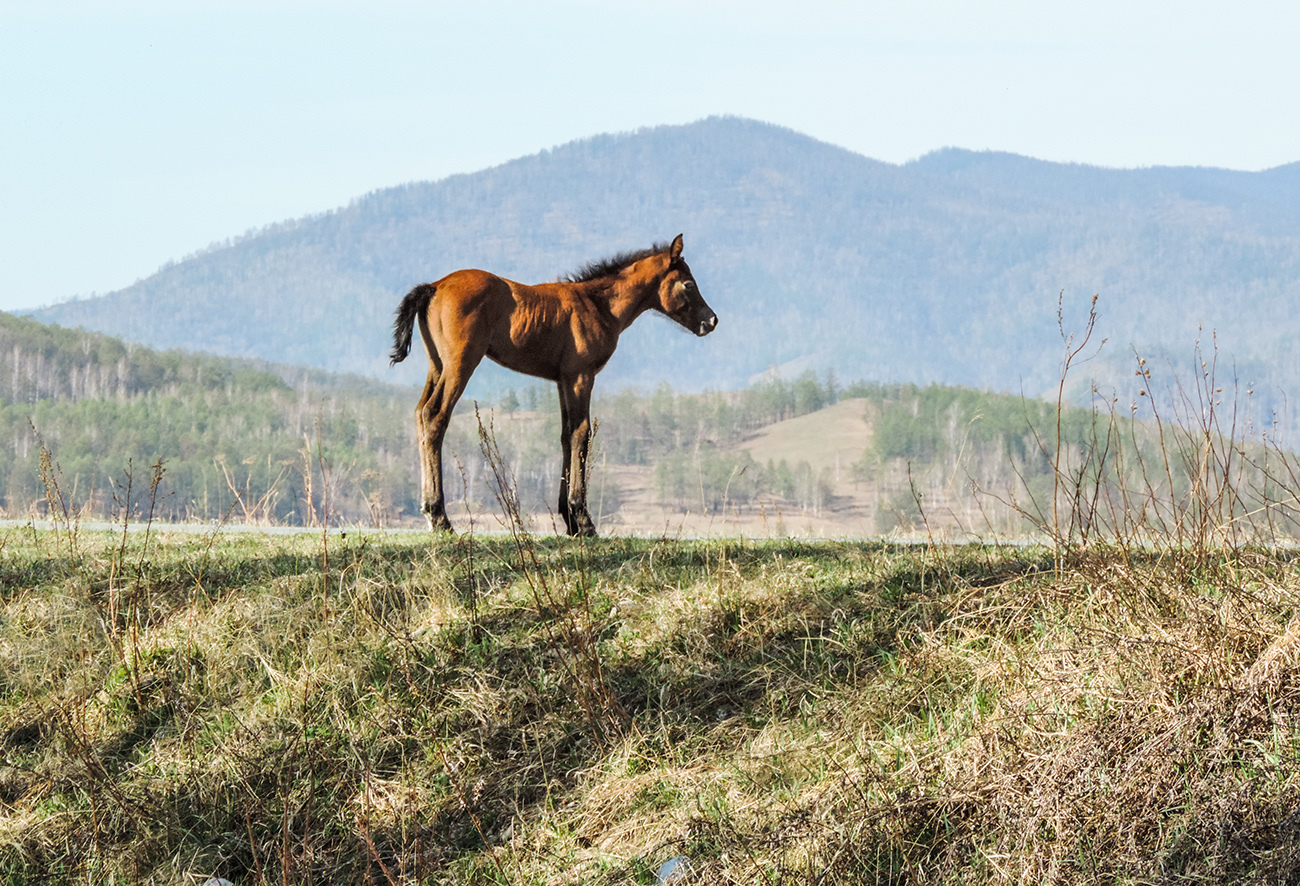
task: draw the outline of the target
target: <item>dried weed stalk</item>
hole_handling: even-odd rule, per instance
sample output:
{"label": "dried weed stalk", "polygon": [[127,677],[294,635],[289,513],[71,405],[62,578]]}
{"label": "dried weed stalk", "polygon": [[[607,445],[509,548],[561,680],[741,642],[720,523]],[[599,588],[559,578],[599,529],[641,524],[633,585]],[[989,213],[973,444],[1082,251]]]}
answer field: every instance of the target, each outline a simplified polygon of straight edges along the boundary
{"label": "dried weed stalk", "polygon": [[[502,510],[516,559],[515,566],[526,583],[551,645],[562,663],[578,704],[584,712],[595,740],[603,747],[622,738],[628,717],[607,682],[597,640],[599,626],[590,609],[591,578],[583,554],[587,542],[578,541],[579,566],[577,587],[565,590],[539,558],[536,539],[527,528],[513,475],[496,442],[491,419],[485,424],[475,404],[481,450],[490,473],[492,489]],[[580,598],[575,606],[575,593]]]}
{"label": "dried weed stalk", "polygon": [[[1221,382],[1217,338],[1206,355],[1199,340],[1192,349],[1198,370],[1188,382],[1171,365],[1164,383],[1144,356],[1133,354],[1139,388],[1125,415],[1120,414],[1118,395],[1105,396],[1093,385],[1090,418],[1081,437],[1074,439],[1063,428],[1073,409],[1066,400],[1067,380],[1092,338],[1097,317],[1095,296],[1084,331],[1078,339],[1066,330],[1058,307],[1058,321],[1065,350],[1057,396],[1055,428],[1049,437],[1031,428],[1039,453],[1051,466],[1051,500],[1042,501],[1018,471],[1019,488],[1010,490],[1006,502],[1052,543],[1058,574],[1067,560],[1092,547],[1112,550],[1127,561],[1144,551],[1167,551],[1181,563],[1205,567],[1227,552],[1234,556],[1254,546],[1292,543],[1300,526],[1300,472],[1295,471],[1296,457],[1280,445],[1276,430],[1253,439],[1253,426],[1243,413],[1238,379]],[[1246,388],[1247,404],[1254,391]]]}

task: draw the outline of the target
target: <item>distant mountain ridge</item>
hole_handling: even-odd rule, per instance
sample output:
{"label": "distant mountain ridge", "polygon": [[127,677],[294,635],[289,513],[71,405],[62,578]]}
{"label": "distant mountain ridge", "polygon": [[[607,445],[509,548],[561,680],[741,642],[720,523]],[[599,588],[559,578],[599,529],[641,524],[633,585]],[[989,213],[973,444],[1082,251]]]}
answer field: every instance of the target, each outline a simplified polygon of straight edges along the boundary
{"label": "distant mountain ridge", "polygon": [[666,323],[644,318],[628,332],[601,383],[734,388],[773,366],[832,369],[841,377],[958,384],[1038,394],[1053,387],[1063,350],[1056,319],[1058,294],[1064,295],[1067,327],[1080,329],[1092,294],[1100,294],[1098,336],[1111,339],[1091,373],[1116,382],[1132,376],[1132,346],[1148,357],[1167,349],[1180,367],[1198,338],[1209,346],[1211,331],[1244,382],[1300,390],[1300,162],[1258,173],[1196,168],[1107,169],[1034,160],[1009,154],[945,149],[900,166],[879,162],[783,128],[744,119],[723,117],[577,141],[480,172],[376,191],[332,212],[278,225],[164,268],[124,290],[33,311],[36,319],[97,330],[160,348],[177,347],[309,365],[410,383],[423,375],[422,356],[392,371],[386,361],[391,314],[404,291],[461,267],[481,267],[524,282],[546,281],[597,257],[685,233],[686,257],[721,322],[716,334],[698,342]]}

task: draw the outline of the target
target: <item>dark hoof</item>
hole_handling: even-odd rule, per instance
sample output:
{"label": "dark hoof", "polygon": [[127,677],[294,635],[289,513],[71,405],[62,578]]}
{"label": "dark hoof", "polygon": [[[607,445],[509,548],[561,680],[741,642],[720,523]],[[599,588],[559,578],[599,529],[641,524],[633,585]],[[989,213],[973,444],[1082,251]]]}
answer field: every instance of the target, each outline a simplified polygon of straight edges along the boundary
{"label": "dark hoof", "polygon": [[593,522],[587,514],[583,513],[567,521],[567,528],[569,536],[580,537],[586,537],[593,538],[597,536],[596,528]]}
{"label": "dark hoof", "polygon": [[434,532],[438,532],[453,533],[453,529],[449,519],[444,511],[440,509],[427,508],[422,509],[428,522],[430,530]]}

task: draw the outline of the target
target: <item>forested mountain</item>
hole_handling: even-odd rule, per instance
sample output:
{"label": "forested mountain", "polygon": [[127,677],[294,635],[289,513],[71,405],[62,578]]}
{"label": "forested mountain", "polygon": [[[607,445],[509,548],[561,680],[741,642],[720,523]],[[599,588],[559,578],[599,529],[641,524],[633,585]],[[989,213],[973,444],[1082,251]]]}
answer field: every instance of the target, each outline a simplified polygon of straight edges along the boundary
{"label": "forested mountain", "polygon": [[[700,341],[653,317],[629,331],[601,381],[606,389],[627,383],[739,389],[767,368],[835,370],[843,378],[946,383],[1039,394],[1054,386],[1063,349],[1057,329],[1058,294],[1064,293],[1067,327],[1081,328],[1091,296],[1100,294],[1097,340],[1110,340],[1088,372],[1112,382],[1132,379],[1132,347],[1151,358],[1166,352],[1189,370],[1193,342],[1217,332],[1222,361],[1261,393],[1300,386],[1300,163],[1258,173],[1188,168],[1117,170],[1043,162],[1006,154],[943,150],[903,165],[884,164],[778,127],[737,118],[713,118],[696,123],[586,139],[469,175],[381,190],[324,215],[279,224],[198,253],[116,293],[42,308],[39,319],[106,332],[157,347],[181,347],[358,372],[410,383],[422,376],[421,356],[392,371],[386,364],[391,317],[401,293],[459,267],[482,267],[525,282],[552,279],[588,260],[685,233],[686,257],[721,322],[715,335]],[[500,375],[480,381],[480,392],[504,383]]]}

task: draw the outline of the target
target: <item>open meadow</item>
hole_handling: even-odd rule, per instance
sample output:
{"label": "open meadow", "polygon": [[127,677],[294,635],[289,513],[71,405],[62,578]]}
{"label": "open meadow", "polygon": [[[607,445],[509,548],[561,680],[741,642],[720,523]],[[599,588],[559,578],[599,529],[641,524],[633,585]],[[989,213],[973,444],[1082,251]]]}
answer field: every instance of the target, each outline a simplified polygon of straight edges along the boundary
{"label": "open meadow", "polygon": [[353,530],[325,535],[90,533],[66,524],[50,532],[17,527],[0,533],[0,883],[201,883],[213,875],[238,883],[653,883],[663,862],[685,855],[697,883],[1292,883],[1300,874],[1300,565],[1290,551],[1190,545],[945,546],[779,540],[561,539],[526,534],[438,536]]}

